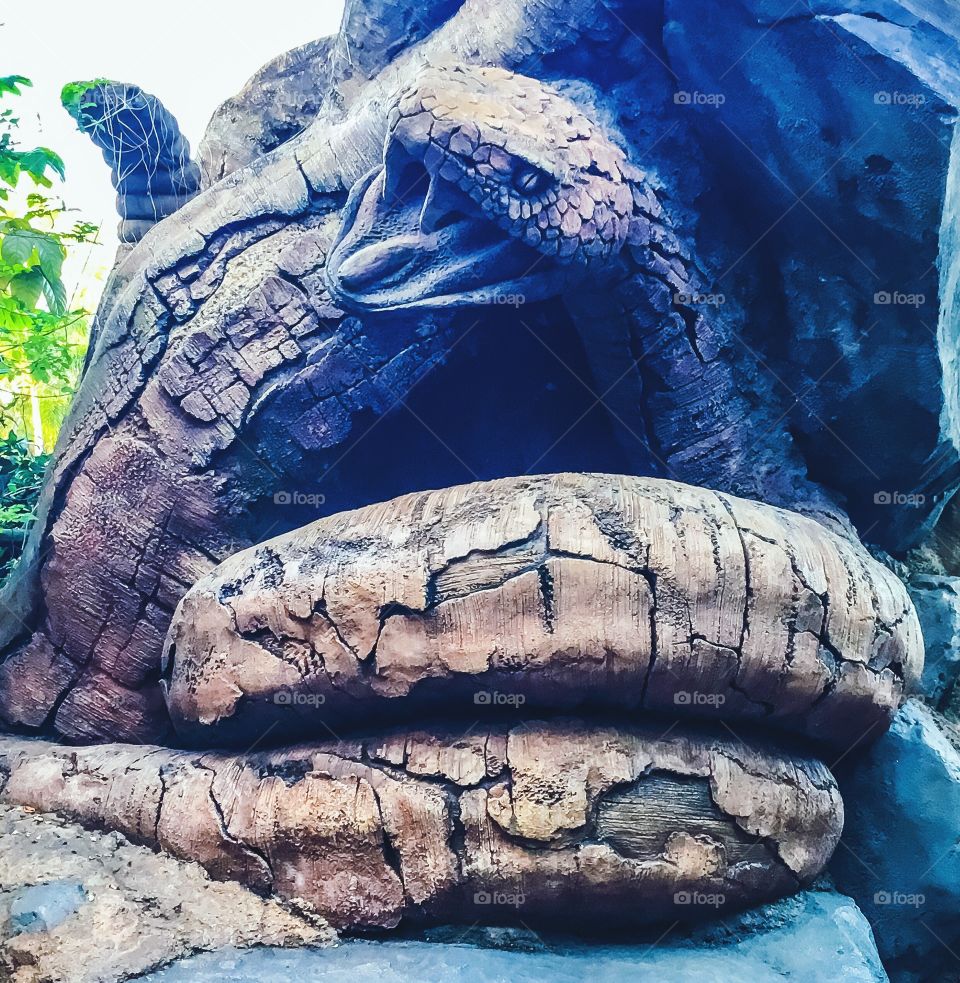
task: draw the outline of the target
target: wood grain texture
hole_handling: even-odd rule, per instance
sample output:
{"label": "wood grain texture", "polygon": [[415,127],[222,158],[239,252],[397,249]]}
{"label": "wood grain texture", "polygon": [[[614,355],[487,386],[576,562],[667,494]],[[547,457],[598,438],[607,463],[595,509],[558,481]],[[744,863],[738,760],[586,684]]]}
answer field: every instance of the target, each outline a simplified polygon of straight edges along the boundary
{"label": "wood grain texture", "polygon": [[[487,3],[378,3],[351,5],[328,79],[315,81],[330,101],[304,130],[255,160],[240,119],[226,152],[237,168],[150,230],[113,272],[94,324],[85,372],[63,428],[21,562],[0,593],[0,718],[6,726],[35,728],[77,742],[108,740],[163,742],[170,730],[156,678],[162,641],[175,605],[195,579],[233,551],[259,539],[258,506],[282,489],[316,490],[314,479],[340,460],[369,422],[403,399],[455,344],[454,324],[439,318],[431,330],[413,322],[376,332],[332,305],[323,274],[327,250],[351,185],[380,160],[390,100],[420,64],[474,60],[516,68],[531,56],[575,52],[582,36],[613,17],[599,1],[552,0],[535,6],[520,0],[499,3],[496,31],[479,29],[491,20]],[[256,434],[264,415],[273,416],[293,454],[310,453],[312,471],[266,463]],[[266,99],[281,116],[300,95],[276,91]],[[290,134],[281,131],[252,137],[261,149]],[[405,32],[428,34],[421,45],[397,46]],[[305,51],[306,67],[294,89],[309,87],[312,55]],[[299,128],[307,103],[288,121]],[[435,31],[431,16],[450,17]]]}
{"label": "wood grain texture", "polygon": [[174,723],[192,742],[252,741],[269,727],[277,734],[313,737],[335,728],[397,717],[406,722],[439,713],[458,716],[511,706],[570,708],[584,704],[631,711],[646,709],[770,723],[838,744],[852,743],[887,722],[922,665],[922,649],[916,616],[901,581],[861,550],[799,515],[680,484],[624,476],[562,475],[498,480],[409,496],[328,518],[232,557],[190,590],[174,617],[164,658],[168,703]]}
{"label": "wood grain texture", "polygon": [[64,816],[89,827],[105,827],[205,866],[214,878],[235,879],[257,889],[305,900],[340,928],[389,927],[406,917],[478,921],[548,921],[597,927],[703,917],[789,893],[816,876],[830,857],[842,827],[842,804],[831,774],[819,761],[683,729],[592,727],[574,719],[462,730],[409,731],[240,756],[113,744],[79,749],[14,738],[0,738],[1,800]]}

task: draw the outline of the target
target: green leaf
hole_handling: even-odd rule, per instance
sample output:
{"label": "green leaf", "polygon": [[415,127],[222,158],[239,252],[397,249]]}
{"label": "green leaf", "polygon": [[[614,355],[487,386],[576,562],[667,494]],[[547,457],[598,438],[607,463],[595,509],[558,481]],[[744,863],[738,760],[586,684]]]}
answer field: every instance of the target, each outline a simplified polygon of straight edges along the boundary
{"label": "green leaf", "polygon": [[97,108],[93,98],[95,90],[116,84],[111,80],[104,78],[100,78],[91,80],[72,82],[65,85],[61,91],[61,103],[64,108],[77,122],[82,127],[84,123],[84,109]]}
{"label": "green leaf", "polygon": [[57,173],[61,179],[65,179],[65,168],[62,158],[57,154],[48,148],[38,147],[19,154],[19,161],[21,169],[29,174],[35,182],[47,186],[46,171],[50,169]]}
{"label": "green leaf", "polygon": [[56,237],[37,234],[35,245],[38,254],[40,268],[46,278],[51,282],[59,281],[65,256],[65,250]]}
{"label": "green leaf", "polygon": [[28,233],[13,231],[5,234],[0,244],[0,259],[12,266],[23,265],[28,265],[34,252],[35,244],[35,237]]}
{"label": "green leaf", "polygon": [[8,289],[13,298],[26,308],[34,308],[47,281],[40,270],[35,269],[17,275],[11,279]]}
{"label": "green leaf", "polygon": [[[19,538],[34,518],[47,457],[35,455],[36,448],[53,446],[81,372],[89,327],[85,310],[68,311],[68,287],[63,281],[64,262],[74,243],[91,241],[98,231],[94,225],[75,220],[62,200],[45,192],[57,177],[64,177],[64,162],[54,150],[43,146],[23,149],[17,145],[18,113],[0,105],[0,376],[3,392],[0,404],[0,528],[16,532],[15,536],[0,536],[0,582],[10,573],[22,548]],[[19,94],[31,82],[21,75],[0,76],[0,97]],[[77,87],[77,108],[82,114],[99,95],[89,83]]]}
{"label": "green leaf", "polygon": [[17,95],[21,94],[18,87],[32,87],[32,82],[27,78],[20,75],[12,75],[10,76],[0,77],[0,96],[7,94],[12,94]]}
{"label": "green leaf", "polygon": [[52,281],[48,279],[44,278],[43,285],[43,292],[50,312],[56,315],[61,315],[65,313],[67,306],[67,297],[66,290],[61,280],[58,278]]}
{"label": "green leaf", "polygon": [[20,167],[18,159],[14,154],[0,154],[0,179],[11,187],[16,187],[17,182],[20,174]]}

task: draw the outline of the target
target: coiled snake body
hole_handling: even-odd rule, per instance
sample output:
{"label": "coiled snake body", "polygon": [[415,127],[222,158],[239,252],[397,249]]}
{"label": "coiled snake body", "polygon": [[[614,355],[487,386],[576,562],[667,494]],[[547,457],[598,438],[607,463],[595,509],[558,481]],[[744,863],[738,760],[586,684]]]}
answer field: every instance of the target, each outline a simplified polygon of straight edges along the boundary
{"label": "coiled snake body", "polygon": [[[190,323],[170,351],[158,338],[133,425],[137,442],[92,453],[65,498],[46,581],[85,543],[69,531],[111,514],[95,475],[142,470],[144,502],[159,468],[172,494],[146,526],[150,562],[132,561],[116,595],[116,570],[91,572],[110,611],[70,612],[68,596],[55,599],[42,628],[0,668],[0,701],[8,721],[35,726],[51,720],[72,739],[157,737],[160,683],[155,658],[173,606],[193,579],[167,637],[162,684],[181,740],[195,747],[299,739],[313,742],[287,750],[235,753],[120,747],[82,751],[11,739],[2,748],[6,798],[115,828],[252,885],[307,899],[342,927],[394,925],[402,917],[497,918],[502,910],[476,910],[478,896],[523,896],[526,918],[557,918],[586,891],[593,921],[633,923],[699,913],[676,909],[678,893],[702,891],[738,906],[797,889],[821,870],[839,836],[843,806],[824,764],[758,730],[739,738],[730,723],[789,730],[821,746],[849,746],[887,723],[922,660],[916,618],[902,585],[858,545],[801,516],[691,486],[718,483],[813,512],[831,510],[787,446],[777,474],[757,467],[756,447],[777,424],[741,397],[731,353],[731,313],[702,307],[705,278],[674,229],[659,190],[587,110],[549,86],[501,68],[423,69],[390,102],[382,161],[354,185],[336,230],[330,201],[292,195],[284,223],[270,217],[155,276],[130,305],[156,304],[141,318]],[[425,337],[416,318],[497,303],[505,295],[532,303],[562,296],[584,340],[591,379],[631,452],[677,482],[598,474],[517,478],[407,497],[335,516],[235,555],[210,573],[231,538],[206,543],[189,527],[230,499],[208,464],[233,443],[278,365],[304,358],[321,407],[354,391],[323,389],[358,330],[343,313],[380,317],[385,350],[433,358],[444,331]],[[278,273],[238,304],[243,278],[222,257],[239,254]],[[648,713],[718,718],[730,733],[702,732]],[[115,700],[102,698],[104,678],[128,688]],[[160,465],[154,445],[160,417],[167,420]],[[435,721],[478,714],[470,729]],[[322,415],[314,431],[326,440],[333,417]],[[132,713],[123,694],[136,692],[143,702]],[[392,355],[375,364],[389,376]]]}

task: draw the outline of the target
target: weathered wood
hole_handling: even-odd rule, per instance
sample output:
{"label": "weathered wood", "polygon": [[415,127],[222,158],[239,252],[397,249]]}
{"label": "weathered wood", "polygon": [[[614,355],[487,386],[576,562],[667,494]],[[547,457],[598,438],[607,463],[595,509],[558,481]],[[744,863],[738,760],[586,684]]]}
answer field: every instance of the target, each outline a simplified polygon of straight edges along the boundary
{"label": "weathered wood", "polygon": [[[483,5],[467,4],[424,40],[422,49],[393,50],[402,21],[388,3],[356,11],[355,30],[375,25],[381,38],[365,69],[377,75],[365,87],[357,75],[305,131],[206,190],[151,231],[114,272],[96,319],[94,348],[61,436],[21,563],[0,597],[0,716],[7,725],[40,727],[77,742],[100,740],[163,741],[170,730],[156,680],[163,635],[176,603],[195,579],[238,548],[258,540],[263,528],[290,528],[289,509],[265,507],[280,489],[317,491],[317,477],[342,463],[357,438],[400,402],[456,345],[461,324],[454,317],[400,321],[386,331],[344,315],[331,301],[322,270],[350,185],[380,160],[389,99],[420,61],[482,59],[516,68],[536,54],[573,50],[587,23],[616,23],[598,0],[593,0],[587,21],[582,3],[560,0],[535,6],[512,0],[494,37],[477,29],[490,18]],[[282,434],[291,462],[272,458],[274,441],[259,431],[266,415]],[[48,646],[58,654],[53,678],[44,677],[51,664]],[[339,79],[350,75],[349,65],[339,64]],[[421,423],[411,417],[410,431],[422,433]],[[346,471],[362,454],[341,464]]]}
{"label": "weathered wood", "polygon": [[195,743],[251,742],[269,727],[275,735],[306,737],[388,716],[407,721],[438,713],[461,716],[520,701],[528,707],[567,708],[588,705],[632,711],[643,709],[757,721],[801,732],[819,740],[849,745],[886,724],[923,662],[919,626],[904,586],[886,567],[813,521],[778,509],[670,482],[622,476],[560,475],[507,479],[415,495],[331,517],[232,557],[189,591],[173,620],[166,653],[167,703],[176,726]]}
{"label": "weathered wood", "polygon": [[817,875],[836,846],[842,824],[842,804],[829,770],[815,760],[678,728],[590,727],[574,720],[461,730],[410,731],[241,756],[116,745],[79,749],[10,738],[0,739],[1,800],[59,814],[88,826],[114,828],[133,840],[203,864],[215,878],[234,878],[258,889],[306,900],[335,925],[344,928],[388,927],[407,917],[530,922],[600,927],[703,917],[791,892]]}

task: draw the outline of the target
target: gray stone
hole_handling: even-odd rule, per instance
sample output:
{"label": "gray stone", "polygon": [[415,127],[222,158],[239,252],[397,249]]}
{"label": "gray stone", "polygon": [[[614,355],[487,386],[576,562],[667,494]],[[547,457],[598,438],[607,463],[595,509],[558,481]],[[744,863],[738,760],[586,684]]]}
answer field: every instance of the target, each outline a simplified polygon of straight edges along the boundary
{"label": "gray stone", "polygon": [[948,701],[960,670],[960,577],[923,576],[914,578],[909,585],[909,590],[920,620],[925,648],[925,663],[920,685],[923,696],[933,705],[941,710]]}
{"label": "gray stone", "polygon": [[891,728],[841,781],[846,815],[844,837],[831,865],[840,888],[854,898],[874,927],[880,952],[892,976],[900,980],[939,979],[947,968],[956,971],[960,937],[960,757],[950,725],[924,705],[911,701],[897,714]]}
{"label": "gray stone", "polygon": [[326,945],[335,938],[329,926],[308,909],[262,898],[237,884],[213,882],[199,865],[182,862],[129,841],[118,833],[93,831],[48,815],[2,806],[0,810],[0,980],[4,983],[111,983],[148,972],[194,952],[260,943],[272,945]]}
{"label": "gray stone", "polygon": [[595,983],[612,983],[633,979],[654,979],[668,983],[728,983],[734,979],[765,983],[789,978],[811,983],[819,981],[886,981],[869,926],[851,899],[826,891],[810,891],[784,902],[752,911],[730,922],[726,929],[704,929],[680,940],[652,938],[642,944],[593,946],[552,941],[541,943],[538,951],[514,951],[470,945],[416,941],[351,941],[329,950],[264,948],[241,951],[235,949],[201,955],[140,978],[145,983],[287,983],[289,979],[321,980],[325,983],[434,983],[443,979],[469,983],[575,983],[588,979]]}
{"label": "gray stone", "polygon": [[[752,298],[747,343],[760,347],[782,383],[777,395],[795,394],[790,426],[815,476],[843,494],[850,517],[867,538],[895,553],[912,544],[930,527],[956,486],[957,436],[960,431],[960,375],[956,358],[960,285],[957,233],[959,140],[953,125],[960,96],[956,54],[960,25],[957,5],[931,0],[812,0],[792,6],[767,0],[666,0],[664,42],[678,92],[713,160],[727,161],[727,172],[719,171],[715,192],[733,204],[729,216],[712,221],[718,239],[744,234],[716,288],[731,296]],[[757,277],[778,281],[779,303],[756,288]],[[767,346],[771,322],[780,324],[775,345]]]}
{"label": "gray stone", "polygon": [[14,893],[9,901],[9,935],[15,935],[24,932],[50,931],[79,909],[87,898],[82,882],[66,879],[24,887]]}

